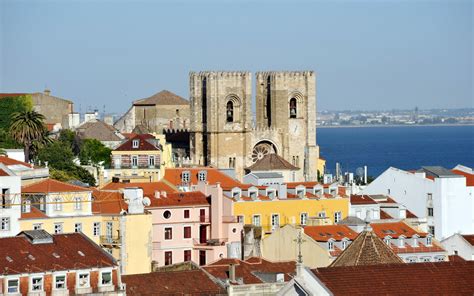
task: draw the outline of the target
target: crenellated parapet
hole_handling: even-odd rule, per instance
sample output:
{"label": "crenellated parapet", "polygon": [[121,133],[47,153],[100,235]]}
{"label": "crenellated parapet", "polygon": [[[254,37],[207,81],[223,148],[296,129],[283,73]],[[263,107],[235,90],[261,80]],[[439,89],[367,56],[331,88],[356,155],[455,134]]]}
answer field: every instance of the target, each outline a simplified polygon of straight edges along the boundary
{"label": "crenellated parapet", "polygon": [[315,76],[315,72],[310,70],[306,71],[268,71],[256,72],[256,78],[259,79],[263,79],[269,76],[280,78],[288,78],[307,77],[311,77]]}

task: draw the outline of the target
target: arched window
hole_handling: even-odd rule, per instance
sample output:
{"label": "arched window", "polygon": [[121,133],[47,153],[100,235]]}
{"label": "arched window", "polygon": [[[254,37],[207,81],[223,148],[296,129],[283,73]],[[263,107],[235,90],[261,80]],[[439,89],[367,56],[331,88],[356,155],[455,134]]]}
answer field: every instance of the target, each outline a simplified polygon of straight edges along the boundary
{"label": "arched window", "polygon": [[297,102],[295,98],[291,98],[290,101],[289,105],[290,113],[290,118],[296,118],[297,116]]}
{"label": "arched window", "polygon": [[234,108],[233,103],[232,101],[228,101],[226,109],[226,114],[227,122],[233,122],[234,120]]}

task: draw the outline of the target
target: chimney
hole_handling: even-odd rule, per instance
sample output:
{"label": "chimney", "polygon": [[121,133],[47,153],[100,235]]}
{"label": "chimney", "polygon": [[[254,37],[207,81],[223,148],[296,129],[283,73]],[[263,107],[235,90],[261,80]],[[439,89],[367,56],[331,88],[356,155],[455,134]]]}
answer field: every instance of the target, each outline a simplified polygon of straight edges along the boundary
{"label": "chimney", "polygon": [[49,89],[45,89],[44,92],[44,94],[49,96],[51,92]]}
{"label": "chimney", "polygon": [[160,199],[160,191],[156,190],[155,193],[155,197],[156,199]]}
{"label": "chimney", "polygon": [[235,265],[236,264],[232,263],[229,266],[229,279],[231,283],[235,283],[236,282]]}

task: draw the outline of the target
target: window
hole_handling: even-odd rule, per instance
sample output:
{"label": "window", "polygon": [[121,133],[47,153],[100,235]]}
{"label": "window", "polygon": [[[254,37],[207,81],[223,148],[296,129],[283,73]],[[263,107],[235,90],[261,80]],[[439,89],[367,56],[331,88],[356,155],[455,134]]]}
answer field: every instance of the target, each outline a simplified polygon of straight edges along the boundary
{"label": "window", "polygon": [[7,282],[7,293],[19,293],[19,279],[9,279]]}
{"label": "window", "polygon": [[137,167],[138,165],[138,156],[132,156],[132,167]]}
{"label": "window", "polygon": [[433,259],[437,262],[440,262],[444,261],[444,256],[437,256]]}
{"label": "window", "polygon": [[99,236],[100,234],[100,222],[94,222],[93,225],[93,235],[95,236]]}
{"label": "window", "polygon": [[169,219],[171,216],[171,212],[169,210],[165,210],[167,211],[164,211],[163,216],[165,219]]}
{"label": "window", "polygon": [[239,199],[241,195],[241,192],[238,190],[236,190],[232,192],[232,195],[233,199]]}
{"label": "window", "polygon": [[186,239],[190,239],[191,237],[191,226],[185,226],[183,230],[184,232],[184,238]]}
{"label": "window", "polygon": [[150,155],[148,159],[148,164],[150,167],[154,167],[155,165],[155,156],[151,155]]}
{"label": "window", "polygon": [[182,173],[182,183],[189,183],[190,181],[190,172],[188,171],[186,171]]}
{"label": "window", "polygon": [[57,197],[55,198],[54,199],[54,210],[57,211],[62,211],[62,201],[61,197]]}
{"label": "window", "polygon": [[306,225],[307,223],[308,214],[306,213],[301,213],[300,216],[300,224],[302,225]]}
{"label": "window", "polygon": [[191,250],[184,250],[184,259],[185,263],[187,261],[191,261]]}
{"label": "window", "polygon": [[347,242],[348,241],[344,240],[342,242],[342,250],[345,250],[347,246]]}
{"label": "window", "polygon": [[391,239],[389,238],[385,238],[384,241],[389,247],[391,243]]}
{"label": "window", "polygon": [[106,285],[111,285],[112,283],[112,274],[109,270],[108,272],[102,272],[101,275],[101,285],[105,286]]}
{"label": "window", "polygon": [[433,245],[432,244],[432,237],[430,236],[429,235],[426,239],[426,244],[429,246]]}
{"label": "window", "polygon": [[74,200],[74,210],[81,210],[82,208],[82,201],[81,197],[75,197]]}
{"label": "window", "polygon": [[55,288],[58,289],[65,289],[66,287],[66,276],[64,275],[57,275],[59,276],[55,276]]}
{"label": "window", "polygon": [[427,208],[428,212],[428,217],[433,217],[433,208],[431,207],[429,207]]}
{"label": "window", "polygon": [[75,231],[76,233],[81,232],[82,232],[82,223],[75,223]]}
{"label": "window", "polygon": [[139,139],[134,139],[132,142],[132,148],[139,148]]}
{"label": "window", "polygon": [[304,190],[298,190],[297,193],[298,198],[303,198],[304,196]]}
{"label": "window", "polygon": [[334,250],[334,242],[332,241],[328,241],[328,249],[330,250]]}
{"label": "window", "polygon": [[428,226],[428,231],[431,235],[435,235],[435,227],[433,226]]}
{"label": "window", "polygon": [[279,214],[272,214],[271,219],[271,225],[274,227],[279,227],[280,223],[279,224],[280,220],[279,222],[280,218],[279,220]]}
{"label": "window", "polygon": [[342,213],[340,212],[335,212],[334,217],[334,222],[336,223],[340,222],[342,217]]}
{"label": "window", "polygon": [[409,263],[416,263],[417,262],[417,258],[415,257],[409,257],[405,260]]}
{"label": "window", "polygon": [[432,200],[432,193],[427,193],[427,200],[430,201]]}
{"label": "window", "polygon": [[176,116],[179,117],[179,109],[176,109]]}
{"label": "window", "polygon": [[78,279],[77,286],[82,288],[85,287],[89,287],[90,283],[89,282],[89,274],[87,273],[79,273],[78,275]]}
{"label": "window", "polygon": [[165,265],[171,265],[172,263],[172,251],[166,251],[165,254]]}
{"label": "window", "polygon": [[30,200],[26,200],[22,202],[22,213],[27,213],[31,212],[31,202]]}
{"label": "window", "polygon": [[230,123],[234,121],[234,109],[232,100],[227,102],[226,111],[226,122],[228,122]]}
{"label": "window", "polygon": [[235,168],[235,162],[236,158],[234,157],[229,157],[229,168]]}
{"label": "window", "polygon": [[252,220],[252,224],[255,226],[261,226],[261,216],[259,215],[253,215]]}
{"label": "window", "polygon": [[165,240],[171,240],[172,238],[172,228],[170,227],[166,227],[164,230]]}
{"label": "window", "polygon": [[326,218],[326,214],[325,211],[321,211],[323,212],[319,212],[318,215],[319,218]]}
{"label": "window", "polygon": [[257,192],[255,191],[249,191],[249,197],[253,199],[256,199],[257,197]]}
{"label": "window", "polygon": [[0,224],[0,230],[3,231],[9,231],[10,229],[10,217],[1,217]]}
{"label": "window", "polygon": [[245,223],[245,216],[241,215],[240,215],[238,216],[237,217],[237,222],[240,223]]}
{"label": "window", "polygon": [[63,224],[61,223],[55,223],[54,226],[54,232],[55,234],[59,234],[63,233]]}
{"label": "window", "polygon": [[198,181],[206,181],[206,171],[200,171],[198,174]]}
{"label": "window", "polygon": [[421,258],[421,261],[424,262],[430,262],[430,260],[431,262],[430,257],[425,257]]}
{"label": "window", "polygon": [[37,224],[33,224],[33,230],[41,230],[42,228],[42,224],[40,223],[35,223]]}
{"label": "window", "polygon": [[184,210],[184,218],[186,219],[190,218],[190,210]]}
{"label": "window", "polygon": [[33,277],[31,281],[31,290],[34,291],[42,291],[43,289],[43,278],[41,277]]}
{"label": "window", "polygon": [[297,102],[295,98],[291,98],[289,103],[290,117],[291,118],[296,118],[297,116]]}

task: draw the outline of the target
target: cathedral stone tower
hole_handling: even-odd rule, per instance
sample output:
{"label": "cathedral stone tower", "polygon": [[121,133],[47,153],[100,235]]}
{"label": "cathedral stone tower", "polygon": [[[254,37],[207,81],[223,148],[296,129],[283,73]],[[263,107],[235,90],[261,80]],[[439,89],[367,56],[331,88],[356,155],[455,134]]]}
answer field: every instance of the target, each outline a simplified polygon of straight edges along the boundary
{"label": "cathedral stone tower", "polygon": [[190,79],[191,129],[190,142],[191,158],[195,164],[223,168],[234,168],[238,174],[244,170],[248,153],[252,119],[251,106],[251,74],[247,72],[190,72]]}
{"label": "cathedral stone tower", "polygon": [[[319,156],[319,150],[316,144],[316,80],[314,71],[297,71],[295,72],[260,72],[256,74],[256,85],[257,91],[256,98],[257,126],[260,131],[267,129],[275,130],[274,134],[279,135],[275,148],[277,153],[291,163],[301,169],[297,179],[316,180],[317,176],[317,160]],[[257,132],[256,137],[260,137]]]}

